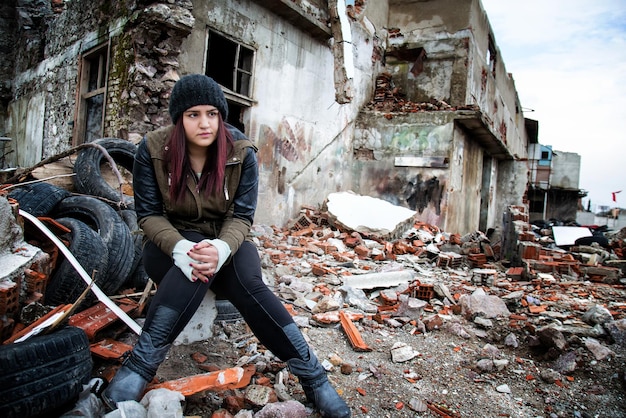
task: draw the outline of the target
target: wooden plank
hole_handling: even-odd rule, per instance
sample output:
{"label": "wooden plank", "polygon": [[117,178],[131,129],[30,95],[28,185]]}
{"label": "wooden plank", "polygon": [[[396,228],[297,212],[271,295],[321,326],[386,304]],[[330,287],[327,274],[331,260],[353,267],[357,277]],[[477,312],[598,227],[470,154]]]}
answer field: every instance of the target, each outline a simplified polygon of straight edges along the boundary
{"label": "wooden plank", "polygon": [[66,157],[57,161],[53,162],[37,168],[32,171],[31,175],[35,178],[40,180],[44,179],[48,179],[47,182],[56,186],[70,191],[74,191],[73,177],[73,162],[76,158],[75,154],[74,156]]}

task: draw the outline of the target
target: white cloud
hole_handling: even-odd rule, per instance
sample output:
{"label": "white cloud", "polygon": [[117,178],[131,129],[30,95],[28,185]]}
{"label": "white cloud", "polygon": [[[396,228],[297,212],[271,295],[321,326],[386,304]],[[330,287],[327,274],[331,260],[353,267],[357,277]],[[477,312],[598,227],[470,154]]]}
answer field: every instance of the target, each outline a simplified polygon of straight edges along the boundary
{"label": "white cloud", "polygon": [[[512,73],[525,116],[539,121],[539,142],[560,151],[575,152],[581,155],[581,173],[579,187],[588,191],[592,205],[612,205],[611,192],[626,188],[624,161],[626,150],[626,3],[622,0],[529,0],[522,2],[499,0],[481,0],[493,29],[496,42],[508,72]],[[618,196],[617,206],[626,207],[626,197]]]}

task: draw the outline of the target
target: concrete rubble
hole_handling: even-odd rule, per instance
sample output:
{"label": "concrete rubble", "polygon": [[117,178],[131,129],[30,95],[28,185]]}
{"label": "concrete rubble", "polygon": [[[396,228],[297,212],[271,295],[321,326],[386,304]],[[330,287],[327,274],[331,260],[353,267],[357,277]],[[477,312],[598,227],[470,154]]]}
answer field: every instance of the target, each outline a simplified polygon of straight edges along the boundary
{"label": "concrete rubble", "polygon": [[[546,382],[562,382],[580,367],[581,349],[598,362],[611,358],[626,345],[626,292],[624,240],[626,231],[618,231],[609,236],[609,247],[570,245],[567,250],[557,247],[549,231],[533,229],[522,206],[509,208],[502,231],[494,231],[488,236],[479,231],[464,235],[442,231],[435,226],[412,221],[412,215],[405,211],[368,211],[382,203],[349,193],[331,195],[322,209],[306,207],[284,228],[255,224],[252,232],[261,256],[264,278],[284,302],[300,327],[331,327],[342,334],[365,359],[377,342],[362,340],[361,332],[374,329],[421,335],[448,333],[467,340],[478,338],[484,342],[482,352],[467,355],[466,362],[476,373],[475,382],[492,373],[517,370],[520,366],[505,356],[497,345],[512,348],[525,344],[533,348],[546,363],[536,362],[536,378]],[[240,368],[254,365],[245,379],[242,368],[235,384],[240,390],[223,389],[218,392],[223,406],[212,417],[233,417],[308,416],[304,406],[289,395],[285,385],[294,379],[279,360],[260,348],[252,335],[233,344],[242,352]],[[336,356],[322,360],[329,373],[358,374],[363,386],[355,389],[363,395],[368,381],[380,371],[360,370]],[[423,355],[408,343],[396,342],[389,353],[389,362],[408,364]],[[402,400],[414,412],[430,411],[441,416],[459,416],[442,406],[418,398]],[[201,375],[172,387],[189,395],[207,390],[219,390]],[[120,325],[114,318],[104,326],[91,324],[87,332],[93,341],[95,351],[101,334]],[[198,351],[192,359],[209,374],[218,372],[205,363],[207,357]],[[113,363],[102,375],[111,375],[120,354],[109,357]],[[181,344],[199,340],[188,329]],[[501,393],[511,393],[510,387],[503,382],[495,389]],[[408,365],[401,379],[416,379]],[[4,287],[0,287],[0,300],[8,294]],[[108,340],[109,352],[119,342]],[[353,215],[358,209],[360,220],[355,223]],[[386,212],[391,215],[382,222]]]}

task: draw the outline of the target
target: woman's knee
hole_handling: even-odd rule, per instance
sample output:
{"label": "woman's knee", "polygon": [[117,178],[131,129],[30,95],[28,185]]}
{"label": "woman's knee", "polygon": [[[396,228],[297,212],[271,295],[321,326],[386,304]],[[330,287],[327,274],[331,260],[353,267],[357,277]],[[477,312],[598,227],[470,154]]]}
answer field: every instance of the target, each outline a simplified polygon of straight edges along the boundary
{"label": "woman's knee", "polygon": [[173,265],[173,260],[161,251],[155,244],[148,240],[143,247],[142,260],[147,275],[156,283],[160,283],[164,276]]}

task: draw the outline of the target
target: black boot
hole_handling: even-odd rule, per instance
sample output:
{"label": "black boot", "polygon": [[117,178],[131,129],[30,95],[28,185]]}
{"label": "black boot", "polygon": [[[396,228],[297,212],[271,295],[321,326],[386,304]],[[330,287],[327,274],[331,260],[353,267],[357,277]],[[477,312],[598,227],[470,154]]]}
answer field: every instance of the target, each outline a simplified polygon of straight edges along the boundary
{"label": "black boot", "polygon": [[351,416],[351,411],[345,402],[331,385],[327,378],[326,371],[319,362],[317,358],[311,350],[296,324],[292,323],[284,327],[283,330],[300,355],[301,358],[288,359],[287,363],[292,373],[298,377],[303,388],[308,401],[314,404],[323,417],[334,418],[346,418]]}
{"label": "black boot", "polygon": [[102,394],[101,397],[106,406],[112,410],[116,409],[116,403],[131,400],[139,401],[142,397],[146,387],[152,380],[159,366],[164,360],[171,345],[169,341],[170,332],[180,317],[178,312],[166,306],[158,306],[150,326],[142,332],[130,355],[124,360],[123,364]]}

